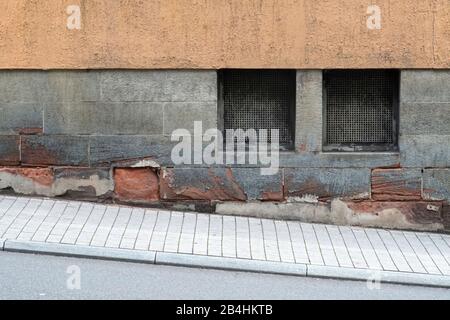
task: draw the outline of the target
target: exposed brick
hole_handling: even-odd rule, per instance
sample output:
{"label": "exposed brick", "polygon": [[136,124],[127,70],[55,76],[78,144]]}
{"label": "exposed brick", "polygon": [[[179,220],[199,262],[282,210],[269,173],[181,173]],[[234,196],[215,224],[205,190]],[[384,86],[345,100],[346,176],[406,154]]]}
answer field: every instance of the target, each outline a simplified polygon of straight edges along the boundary
{"label": "exposed brick", "polygon": [[9,136],[0,136],[0,165],[15,165],[19,164],[20,160],[20,147],[19,149],[20,141],[20,137],[11,135]]}
{"label": "exposed brick", "polygon": [[[438,202],[412,201],[363,201],[359,202],[348,202],[347,204],[349,208],[358,214],[372,214],[378,216],[383,219],[384,226],[391,226],[402,224],[407,228],[415,229],[432,230],[438,230],[443,228],[443,221],[442,217],[443,207],[442,203]],[[371,219],[360,215],[358,218],[361,225],[365,225],[364,219]],[[404,223],[399,223],[402,219]]]}
{"label": "exposed brick", "polygon": [[22,158],[22,163],[29,165],[56,165],[79,166],[85,166],[89,165],[88,156],[88,138],[80,136],[47,136],[22,136],[21,150]]}
{"label": "exposed brick", "polygon": [[285,195],[288,197],[298,197],[311,196],[316,197],[320,200],[326,200],[337,197],[349,198],[366,199],[369,197],[370,182],[370,169],[334,169],[290,168],[285,170]]}
{"label": "exposed brick", "polygon": [[415,200],[421,200],[421,189],[422,173],[420,169],[374,169],[372,172],[372,199],[380,201],[392,201]]}
{"label": "exposed brick", "polygon": [[236,180],[230,168],[170,168],[162,170],[160,177],[160,188],[161,198],[165,200],[208,200],[231,201],[245,201],[247,198],[244,191]]}
{"label": "exposed brick", "polygon": [[116,199],[120,201],[127,202],[140,203],[155,202],[159,200],[159,193],[158,176],[151,168],[116,168],[114,172],[115,192]]}

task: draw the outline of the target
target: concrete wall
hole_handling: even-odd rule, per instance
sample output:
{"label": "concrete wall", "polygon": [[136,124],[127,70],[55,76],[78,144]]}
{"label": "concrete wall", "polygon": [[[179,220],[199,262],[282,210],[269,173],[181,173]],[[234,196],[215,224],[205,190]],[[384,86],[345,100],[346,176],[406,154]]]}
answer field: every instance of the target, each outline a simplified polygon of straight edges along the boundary
{"label": "concrete wall", "polygon": [[[198,1],[188,0],[63,0],[53,1],[31,0],[1,0],[0,5],[0,69],[57,69],[144,68],[150,69],[183,68],[187,69],[252,68],[390,68],[450,68],[450,7],[447,0],[373,0],[211,0]],[[81,10],[81,30],[71,30],[67,28],[67,10],[68,5],[79,5]],[[378,5],[381,10],[381,29],[371,30],[367,28],[368,10],[369,5]]]}
{"label": "concrete wall", "polygon": [[216,71],[160,70],[135,71],[127,70],[97,71],[0,71],[0,189],[19,193],[52,196],[69,196],[77,198],[203,210],[212,209],[218,201],[216,211],[224,213],[256,214],[313,221],[416,229],[439,230],[449,227],[450,175],[450,71],[401,70],[399,152],[364,152],[331,153],[322,151],[322,70],[298,70],[297,76],[296,123],[295,150],[280,153],[280,172],[270,176],[260,176],[259,165],[173,165],[170,156],[173,145],[169,138],[173,130],[180,128],[192,129],[194,121],[203,121],[203,130],[217,126],[217,75]]}

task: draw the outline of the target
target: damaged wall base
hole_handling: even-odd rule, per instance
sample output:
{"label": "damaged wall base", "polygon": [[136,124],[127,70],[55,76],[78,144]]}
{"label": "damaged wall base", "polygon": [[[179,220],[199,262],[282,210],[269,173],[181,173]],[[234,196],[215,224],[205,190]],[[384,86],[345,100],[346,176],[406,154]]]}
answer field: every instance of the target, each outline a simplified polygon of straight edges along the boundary
{"label": "damaged wall base", "polygon": [[[0,167],[0,193],[15,193],[19,194],[115,203],[193,211],[214,212],[221,214],[283,219],[332,224],[414,230],[441,231],[450,230],[450,207],[446,201],[426,199],[421,195],[421,171],[419,176],[411,173],[405,174],[402,169],[374,169],[371,176],[372,184],[371,193],[361,193],[360,189],[354,190],[355,196],[343,198],[338,196],[339,190],[332,190],[333,179],[325,179],[323,183],[314,182],[315,190],[307,189],[322,195],[321,197],[308,194],[300,196],[303,189],[312,184],[308,174],[302,183],[298,178],[294,187],[283,179],[291,179],[284,172],[278,177],[254,176],[254,168],[187,168],[181,169],[149,167],[140,167],[130,162],[128,167],[91,168],[71,167]],[[258,184],[258,179],[266,179]],[[144,165],[148,162],[139,162]]]}

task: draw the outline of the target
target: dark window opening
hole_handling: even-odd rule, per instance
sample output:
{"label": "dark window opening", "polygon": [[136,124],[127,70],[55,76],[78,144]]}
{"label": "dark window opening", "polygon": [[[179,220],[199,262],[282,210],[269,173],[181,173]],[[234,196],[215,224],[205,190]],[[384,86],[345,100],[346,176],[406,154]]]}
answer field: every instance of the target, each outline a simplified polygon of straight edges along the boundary
{"label": "dark window opening", "polygon": [[[279,140],[281,149],[292,149],[294,145],[295,111],[296,73],[292,70],[262,70],[231,69],[219,71],[219,123],[223,124],[224,139],[226,140],[225,130],[230,129],[241,129],[245,131],[249,129],[254,129],[259,133],[259,129],[267,129],[268,133],[268,142],[271,142],[270,129],[279,129]],[[239,140],[240,136],[234,140]]]}
{"label": "dark window opening", "polygon": [[398,118],[399,72],[394,70],[334,70],[324,72],[324,151],[397,151]]}

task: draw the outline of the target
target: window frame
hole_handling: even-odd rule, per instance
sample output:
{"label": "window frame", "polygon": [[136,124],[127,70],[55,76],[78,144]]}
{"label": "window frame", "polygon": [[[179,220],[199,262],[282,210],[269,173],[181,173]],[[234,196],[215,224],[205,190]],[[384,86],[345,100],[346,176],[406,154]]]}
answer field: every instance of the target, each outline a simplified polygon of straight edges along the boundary
{"label": "window frame", "polygon": [[[400,109],[400,71],[396,69],[329,69],[323,70],[322,79],[322,96],[323,94],[322,103],[322,140],[323,138],[322,149],[323,152],[398,152],[399,150],[398,144]],[[367,72],[379,70],[389,72],[394,79],[395,88],[393,88],[394,92],[392,99],[392,143],[346,143],[334,144],[328,143],[327,134],[327,97],[328,99],[327,90],[327,74],[340,71],[344,72],[353,71]]]}
{"label": "window frame", "polygon": [[292,99],[290,99],[289,114],[290,119],[289,123],[290,127],[289,129],[290,135],[290,143],[286,144],[287,143],[282,144],[280,141],[280,151],[294,151],[296,143],[296,127],[297,105],[297,69],[269,69],[263,68],[251,69],[227,68],[225,69],[219,69],[217,72],[217,82],[218,106],[217,125],[218,129],[222,133],[224,138],[223,141],[224,145],[226,144],[225,125],[225,112],[224,89],[224,76],[225,72],[234,71],[246,72],[257,71],[270,71],[274,72],[279,71],[288,71],[292,73],[292,78],[294,91]]}

